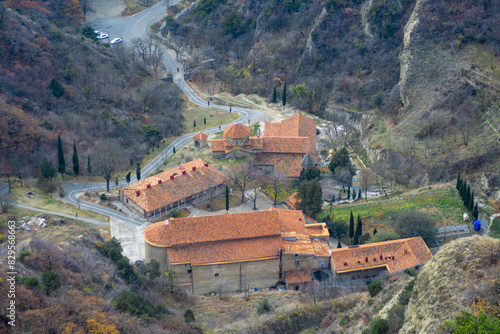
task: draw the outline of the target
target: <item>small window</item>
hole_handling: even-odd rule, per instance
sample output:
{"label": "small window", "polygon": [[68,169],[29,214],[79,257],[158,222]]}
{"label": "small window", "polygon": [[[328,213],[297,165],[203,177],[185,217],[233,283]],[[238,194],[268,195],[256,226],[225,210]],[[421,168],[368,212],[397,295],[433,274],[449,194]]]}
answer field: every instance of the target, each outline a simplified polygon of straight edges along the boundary
{"label": "small window", "polygon": [[295,257],[298,257],[298,254],[295,254]]}
{"label": "small window", "polygon": [[188,275],[189,274],[193,273],[192,272],[191,268],[190,270],[187,270]]}
{"label": "small window", "polygon": [[217,273],[216,272],[214,276],[217,277],[220,275]]}
{"label": "small window", "polygon": [[295,287],[294,285],[294,290],[297,291],[299,290],[299,286],[297,284]]}
{"label": "small window", "polygon": [[295,267],[299,267],[300,264],[298,259],[297,261],[296,259],[295,263]]}
{"label": "small window", "polygon": [[126,203],[129,203],[128,200],[129,199],[126,199]]}

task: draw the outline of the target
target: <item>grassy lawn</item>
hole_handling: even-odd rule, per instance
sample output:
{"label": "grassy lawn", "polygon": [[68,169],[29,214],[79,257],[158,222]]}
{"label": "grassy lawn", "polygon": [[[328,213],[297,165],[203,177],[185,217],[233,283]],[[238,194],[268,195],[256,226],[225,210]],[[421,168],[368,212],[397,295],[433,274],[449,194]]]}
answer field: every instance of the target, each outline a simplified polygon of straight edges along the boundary
{"label": "grassy lawn", "polygon": [[[222,196],[218,198],[214,198],[212,204],[208,203],[203,204],[197,207],[197,208],[201,210],[211,212],[209,211],[214,211],[225,210],[226,208],[226,199],[224,193]],[[233,192],[229,194],[229,207],[232,208],[237,206],[241,204],[241,191],[237,190],[233,190]]]}
{"label": "grassy lawn", "polygon": [[[237,113],[227,111],[215,108],[208,108],[196,106],[190,106],[183,111],[184,121],[183,126],[184,124],[185,133],[191,133],[205,130],[212,127],[221,125],[237,119],[241,116]],[[196,127],[194,127],[194,120],[196,123]],[[204,120],[206,120],[206,125],[204,121]]]}
{"label": "grassy lawn", "polygon": [[490,228],[490,236],[495,238],[500,239],[500,217],[495,217]]}
{"label": "grassy lawn", "polygon": [[[41,192],[38,188],[23,187],[19,187],[11,190],[14,194],[17,200],[18,204],[22,204],[46,210],[59,212],[67,214],[74,215],[78,212],[79,217],[91,218],[102,221],[108,221],[108,217],[94,213],[89,211],[78,209],[55,198],[58,194],[58,192],[54,193],[51,199],[50,195],[45,194]],[[26,197],[24,194],[32,189],[36,194],[36,196],[31,198]]]}
{"label": "grassy lawn", "polygon": [[[442,226],[453,225],[463,223],[461,215],[464,210],[458,194],[454,188],[426,191],[419,194],[401,197],[395,197],[388,200],[375,201],[366,203],[363,199],[360,204],[337,207],[334,206],[332,213],[335,221],[342,221],[349,223],[350,212],[352,211],[355,218],[360,215],[363,221],[363,230],[372,232],[375,227],[379,231],[391,231],[392,228],[390,224],[395,214],[400,211],[407,209],[414,209],[432,216],[437,222],[437,226]],[[328,205],[321,214],[316,217],[320,221],[330,212]]]}

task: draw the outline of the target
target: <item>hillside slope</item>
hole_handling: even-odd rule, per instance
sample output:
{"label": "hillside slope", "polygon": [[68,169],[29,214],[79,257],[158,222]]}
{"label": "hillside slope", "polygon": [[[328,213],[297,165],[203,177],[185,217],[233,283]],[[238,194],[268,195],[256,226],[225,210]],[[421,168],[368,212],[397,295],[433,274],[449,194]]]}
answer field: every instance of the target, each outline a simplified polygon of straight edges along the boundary
{"label": "hillside slope", "polygon": [[462,311],[477,313],[482,310],[488,313],[498,309],[500,301],[500,241],[485,237],[475,236],[457,240],[445,245],[439,251],[423,268],[418,276],[409,305],[405,313],[405,321],[401,333],[442,333],[444,321],[451,321]]}
{"label": "hillside slope", "polygon": [[[186,66],[197,68],[195,79],[215,86],[221,81],[222,89],[234,93],[255,93],[272,99],[274,86],[280,101],[285,80],[288,88],[288,104],[357,129],[350,143],[357,152],[366,151],[366,157],[373,161],[382,159],[387,164],[395,154],[399,161],[394,170],[409,172],[403,185],[420,186],[428,182],[444,182],[452,180],[460,170],[475,175],[482,170],[491,181],[500,173],[500,145],[500,59],[497,55],[500,45],[498,33],[500,6],[499,1],[487,0],[483,2],[438,0],[373,1],[325,0],[310,1],[292,0],[245,1],[233,0],[201,0],[189,13],[178,20],[168,19],[163,34],[192,51],[195,60]],[[215,58],[215,69],[206,68],[200,61]],[[365,124],[350,124],[361,114],[368,114]],[[492,185],[499,188],[500,182],[494,181]]]}
{"label": "hillside slope", "polygon": [[[149,125],[158,129],[162,137],[176,136],[182,132],[182,111],[183,103],[180,90],[173,84],[160,81],[150,75],[145,67],[134,60],[121,47],[107,47],[99,42],[84,37],[77,23],[63,27],[56,14],[43,9],[19,7],[10,8],[0,4],[0,124],[0,170],[16,175],[23,168],[27,169],[24,176],[31,176],[43,158],[55,161],[57,135],[61,135],[65,153],[71,152],[75,141],[81,162],[89,155],[93,155],[97,141],[106,141],[119,147],[125,162],[132,158],[138,162],[151,143],[144,135],[144,126]],[[26,138],[27,132],[36,142],[36,146]],[[5,3],[15,5],[15,0]]]}

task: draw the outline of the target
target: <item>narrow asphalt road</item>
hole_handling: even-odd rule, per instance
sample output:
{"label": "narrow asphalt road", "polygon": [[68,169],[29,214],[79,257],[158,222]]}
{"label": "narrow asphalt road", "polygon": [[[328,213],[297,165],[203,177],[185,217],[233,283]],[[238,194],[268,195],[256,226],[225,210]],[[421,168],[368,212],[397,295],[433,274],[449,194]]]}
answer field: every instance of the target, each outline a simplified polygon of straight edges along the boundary
{"label": "narrow asphalt road", "polygon": [[[155,5],[139,13],[129,17],[115,17],[107,19],[102,19],[86,22],[96,30],[106,31],[111,39],[117,37],[123,37],[125,46],[133,39],[147,36],[151,25],[166,15],[166,5],[163,0]],[[99,190],[106,187],[106,183],[64,182],[63,187],[68,195],[63,201],[79,208],[126,221],[139,226],[144,224],[147,220],[129,216],[120,212],[91,203],[79,200],[79,196],[88,191]],[[174,82],[192,102],[200,106],[208,107],[208,103],[200,98],[184,80],[184,68],[175,60],[174,51],[165,47],[163,62],[170,72],[174,74]],[[166,148],[146,166],[140,171],[144,179],[153,172],[167,159],[173,154],[173,147],[179,148],[192,140],[193,132],[179,137]],[[222,125],[222,129],[234,123],[245,123],[249,120],[263,119],[268,117],[261,111],[243,108],[218,105],[210,105],[210,107],[236,112],[242,115],[238,120]],[[217,126],[203,131],[207,134],[211,134],[220,131]],[[126,181],[119,182],[119,187],[126,186]],[[171,0],[171,5],[176,4],[180,0]],[[138,180],[133,176],[130,183],[134,183]]]}

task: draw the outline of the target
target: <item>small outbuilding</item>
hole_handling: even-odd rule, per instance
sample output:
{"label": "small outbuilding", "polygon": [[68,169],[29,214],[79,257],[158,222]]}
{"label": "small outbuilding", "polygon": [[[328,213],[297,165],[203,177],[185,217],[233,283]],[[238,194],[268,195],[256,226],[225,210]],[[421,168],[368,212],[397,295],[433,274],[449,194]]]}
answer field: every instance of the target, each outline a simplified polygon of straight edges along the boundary
{"label": "small outbuilding", "polygon": [[193,144],[196,149],[198,149],[206,147],[208,144],[208,140],[207,142],[208,135],[207,135],[202,132],[199,132],[193,136]]}

